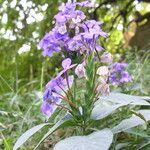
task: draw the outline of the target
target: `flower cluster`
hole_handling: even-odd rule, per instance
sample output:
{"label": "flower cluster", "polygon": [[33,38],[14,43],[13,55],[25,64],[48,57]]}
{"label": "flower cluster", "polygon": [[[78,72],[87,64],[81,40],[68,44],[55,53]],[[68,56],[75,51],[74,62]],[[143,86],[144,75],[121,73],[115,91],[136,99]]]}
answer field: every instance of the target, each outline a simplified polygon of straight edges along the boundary
{"label": "flower cluster", "polygon": [[[71,89],[75,78],[77,78],[86,82],[87,93],[84,93],[85,100],[84,105],[86,105],[86,100],[88,105],[90,104],[92,109],[93,101],[95,101],[96,97],[100,95],[108,95],[110,92],[109,85],[109,81],[116,84],[128,82],[132,79],[126,70],[125,72],[126,63],[116,63],[111,66],[112,60],[112,55],[108,52],[104,52],[100,57],[98,52],[104,49],[99,45],[98,40],[100,36],[106,38],[108,34],[101,30],[102,23],[98,21],[92,20],[87,20],[85,15],[81,8],[86,7],[93,7],[89,1],[80,2],[70,1],[65,4],[62,4],[59,8],[59,12],[55,16],[55,24],[53,29],[48,33],[44,37],[40,42],[39,45],[43,50],[43,55],[46,56],[52,57],[54,53],[60,52],[65,56],[65,54],[73,53],[74,52],[82,56],[83,61],[79,64],[71,64],[71,59],[67,58],[62,61],[62,67],[63,69],[55,78],[48,82],[46,86],[43,98],[43,102],[41,107],[41,111],[46,115],[50,117],[58,106],[64,108],[61,104],[62,100],[66,101],[69,105],[72,110],[72,107],[76,108],[76,104],[74,102],[75,97],[72,96]],[[74,75],[69,75],[68,69],[74,69]],[[83,105],[81,99],[81,104],[78,106],[77,111]],[[91,100],[92,102],[87,102]],[[80,10],[77,10],[78,7]]]}
{"label": "flower cluster", "polygon": [[71,65],[71,60],[68,58],[62,62],[62,64],[63,70],[53,79],[47,83],[45,91],[43,97],[43,102],[41,108],[41,110],[45,115],[50,116],[52,116],[51,115],[59,105],[60,104],[62,99],[63,99],[65,94],[71,87],[73,83],[74,77],[72,76],[68,76],[68,77],[64,79],[62,76],[67,73],[68,70],[76,66],[75,65]]}
{"label": "flower cluster", "polygon": [[110,66],[110,75],[109,80],[114,84],[126,83],[131,81],[131,77],[127,71],[124,69],[127,67],[127,63],[117,63],[117,62],[113,64]]}
{"label": "flower cluster", "polygon": [[66,4],[62,4],[59,8],[59,12],[55,16],[55,24],[54,28],[50,32],[46,34],[39,44],[39,47],[43,49],[43,55],[46,56],[53,56],[53,54],[57,52],[64,51],[68,53],[71,51],[75,51],[79,53],[89,53],[92,51],[99,51],[103,49],[98,43],[98,40],[99,36],[107,37],[106,33],[102,31],[101,27],[102,23],[94,20],[85,20],[86,18],[84,12],[80,10],[76,10],[77,7],[82,7],[80,8],[87,7],[92,7],[91,3],[89,1],[85,1],[83,2],[67,2]]}

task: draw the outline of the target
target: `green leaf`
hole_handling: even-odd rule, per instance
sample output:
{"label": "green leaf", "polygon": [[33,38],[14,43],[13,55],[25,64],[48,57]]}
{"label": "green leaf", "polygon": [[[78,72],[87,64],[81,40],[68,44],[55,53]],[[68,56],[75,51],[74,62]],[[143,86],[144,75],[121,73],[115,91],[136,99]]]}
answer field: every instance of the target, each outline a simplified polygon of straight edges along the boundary
{"label": "green leaf", "polygon": [[130,129],[139,125],[141,125],[145,124],[145,121],[150,121],[150,110],[140,110],[136,112],[139,113],[145,118],[144,120],[137,116],[133,116],[127,119],[125,119],[122,121],[121,122],[121,123],[114,127],[112,130],[113,133],[117,133]]}
{"label": "green leaf", "polygon": [[112,142],[113,138],[113,133],[108,129],[103,129],[105,130],[98,131],[91,134],[87,136],[75,136],[65,139],[61,141],[55,145],[54,150],[101,150],[99,149],[104,150],[108,150]]}
{"label": "green leaf", "polygon": [[13,150],[16,150],[21,146],[34,134],[38,131],[45,126],[49,124],[50,123],[45,123],[35,126],[28,130],[20,136],[18,140],[16,142],[13,148]]}
{"label": "green leaf", "polygon": [[129,103],[133,105],[142,105],[149,106],[150,104],[147,100],[146,102],[146,98],[139,96],[129,95],[121,93],[111,93],[107,96],[102,96],[101,95],[100,100],[113,102],[114,103],[119,103],[123,104],[125,103]]}
{"label": "green leaf", "polygon": [[142,114],[138,112],[138,113],[132,110],[131,112],[142,119],[143,120],[144,120],[146,124],[147,122],[145,118]]}
{"label": "green leaf", "polygon": [[86,67],[85,66],[86,72],[86,84],[84,96],[84,102],[83,115],[86,119],[89,118],[92,110],[93,100],[95,96],[95,91],[94,93],[95,87],[94,88],[95,84],[95,67],[94,58],[93,54],[92,54],[88,56],[88,59]]}
{"label": "green leaf", "polygon": [[119,108],[123,106],[125,106],[129,104],[130,103],[126,103],[122,104],[118,104],[109,106],[105,106],[101,104],[96,105],[93,109],[92,111],[91,118],[95,120],[103,119],[103,118],[107,117],[107,116],[112,114]]}
{"label": "green leaf", "polygon": [[45,139],[56,130],[61,127],[64,127],[70,125],[70,122],[72,118],[72,115],[71,114],[67,114],[60,120],[51,128],[49,130],[40,141],[34,149],[35,150],[36,150]]}
{"label": "green leaf", "polygon": [[123,119],[125,120],[121,121],[121,123],[114,127],[112,130],[113,133],[118,133],[129,129],[135,127],[139,125],[141,125],[145,123],[146,122],[137,116],[133,116],[127,119]]}

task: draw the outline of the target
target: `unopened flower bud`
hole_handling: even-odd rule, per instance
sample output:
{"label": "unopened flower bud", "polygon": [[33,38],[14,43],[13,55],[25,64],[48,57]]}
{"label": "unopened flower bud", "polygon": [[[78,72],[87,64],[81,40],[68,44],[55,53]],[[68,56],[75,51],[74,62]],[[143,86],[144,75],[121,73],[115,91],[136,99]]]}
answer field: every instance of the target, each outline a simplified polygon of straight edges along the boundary
{"label": "unopened flower bud", "polygon": [[97,89],[97,91],[101,93],[101,94],[105,96],[108,95],[109,95],[110,91],[109,85],[107,83],[103,83],[99,85]]}
{"label": "unopened flower bud", "polygon": [[108,76],[101,76],[98,78],[98,82],[102,84],[106,83],[108,79]]}
{"label": "unopened flower bud", "polygon": [[101,57],[101,62],[106,63],[111,63],[112,61],[112,57],[111,53],[107,52],[104,52]]}
{"label": "unopened flower bud", "polygon": [[75,69],[75,73],[78,77],[79,78],[85,77],[85,69],[83,64],[79,64]]}
{"label": "unopened flower bud", "polygon": [[107,66],[102,66],[97,69],[97,74],[101,76],[108,76],[109,75],[109,71]]}

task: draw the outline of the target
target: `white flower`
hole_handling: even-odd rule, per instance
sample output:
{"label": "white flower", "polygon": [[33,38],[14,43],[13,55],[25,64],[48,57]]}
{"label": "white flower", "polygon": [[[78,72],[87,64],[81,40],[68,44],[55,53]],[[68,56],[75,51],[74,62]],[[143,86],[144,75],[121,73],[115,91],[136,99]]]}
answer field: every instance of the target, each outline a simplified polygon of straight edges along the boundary
{"label": "white flower", "polygon": [[29,52],[31,48],[31,46],[26,44],[21,45],[23,46],[18,50],[18,53],[19,55],[26,52]]}

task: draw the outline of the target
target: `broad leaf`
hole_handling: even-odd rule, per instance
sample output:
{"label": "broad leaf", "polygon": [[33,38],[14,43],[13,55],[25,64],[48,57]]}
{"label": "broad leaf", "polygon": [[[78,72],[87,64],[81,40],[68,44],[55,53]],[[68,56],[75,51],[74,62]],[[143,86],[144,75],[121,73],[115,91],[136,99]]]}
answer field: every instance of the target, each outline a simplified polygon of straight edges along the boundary
{"label": "broad leaf", "polygon": [[124,104],[118,104],[109,106],[105,106],[100,104],[98,104],[93,108],[91,116],[92,119],[97,120],[102,119],[115,112],[115,110],[121,107],[122,106],[124,106],[128,104],[128,103]]}
{"label": "broad leaf", "polygon": [[[51,128],[49,130],[40,141],[34,149],[35,150],[39,147],[42,142],[50,135],[57,129],[59,128],[64,124],[71,120],[72,118],[71,114],[67,114],[60,120]],[[66,124],[66,126],[67,126],[67,125]]]}
{"label": "broad leaf", "polygon": [[144,124],[146,122],[139,117],[137,116],[132,116],[132,117],[128,119],[123,119],[125,120],[121,121],[121,123],[113,128],[112,131],[114,133],[118,133],[126,130],[137,126],[140,125]]}
{"label": "broad leaf", "polygon": [[[133,116],[127,119],[123,119],[125,120],[121,121],[121,123],[114,127],[112,130],[113,133],[118,133],[134,127],[136,127],[136,126],[145,124],[145,121],[139,117],[137,116]],[[144,120],[149,121],[150,119],[150,110],[139,110],[137,113],[143,114],[141,115],[146,119]]]}
{"label": "broad leaf", "polygon": [[25,132],[25,133],[22,134],[16,142],[13,148],[13,150],[16,150],[21,146],[34,134],[38,131],[45,126],[49,124],[50,123],[45,123],[43,124],[38,125],[34,127],[33,127]]}
{"label": "broad leaf", "polygon": [[129,95],[121,93],[111,93],[107,96],[102,96],[101,95],[100,100],[106,101],[110,101],[114,103],[121,103],[119,104],[129,103],[135,105],[150,105],[150,103],[145,100],[148,100],[148,98],[143,97],[139,96]]}
{"label": "broad leaf", "polygon": [[145,100],[150,101],[150,97],[148,96],[144,96],[140,97],[143,98]]}
{"label": "broad leaf", "polygon": [[99,149],[104,150],[108,150],[111,144],[113,139],[113,135],[111,131],[109,129],[105,129],[97,132],[95,132],[87,136],[75,136],[65,139],[61,141],[55,145],[54,150],[101,150]]}

